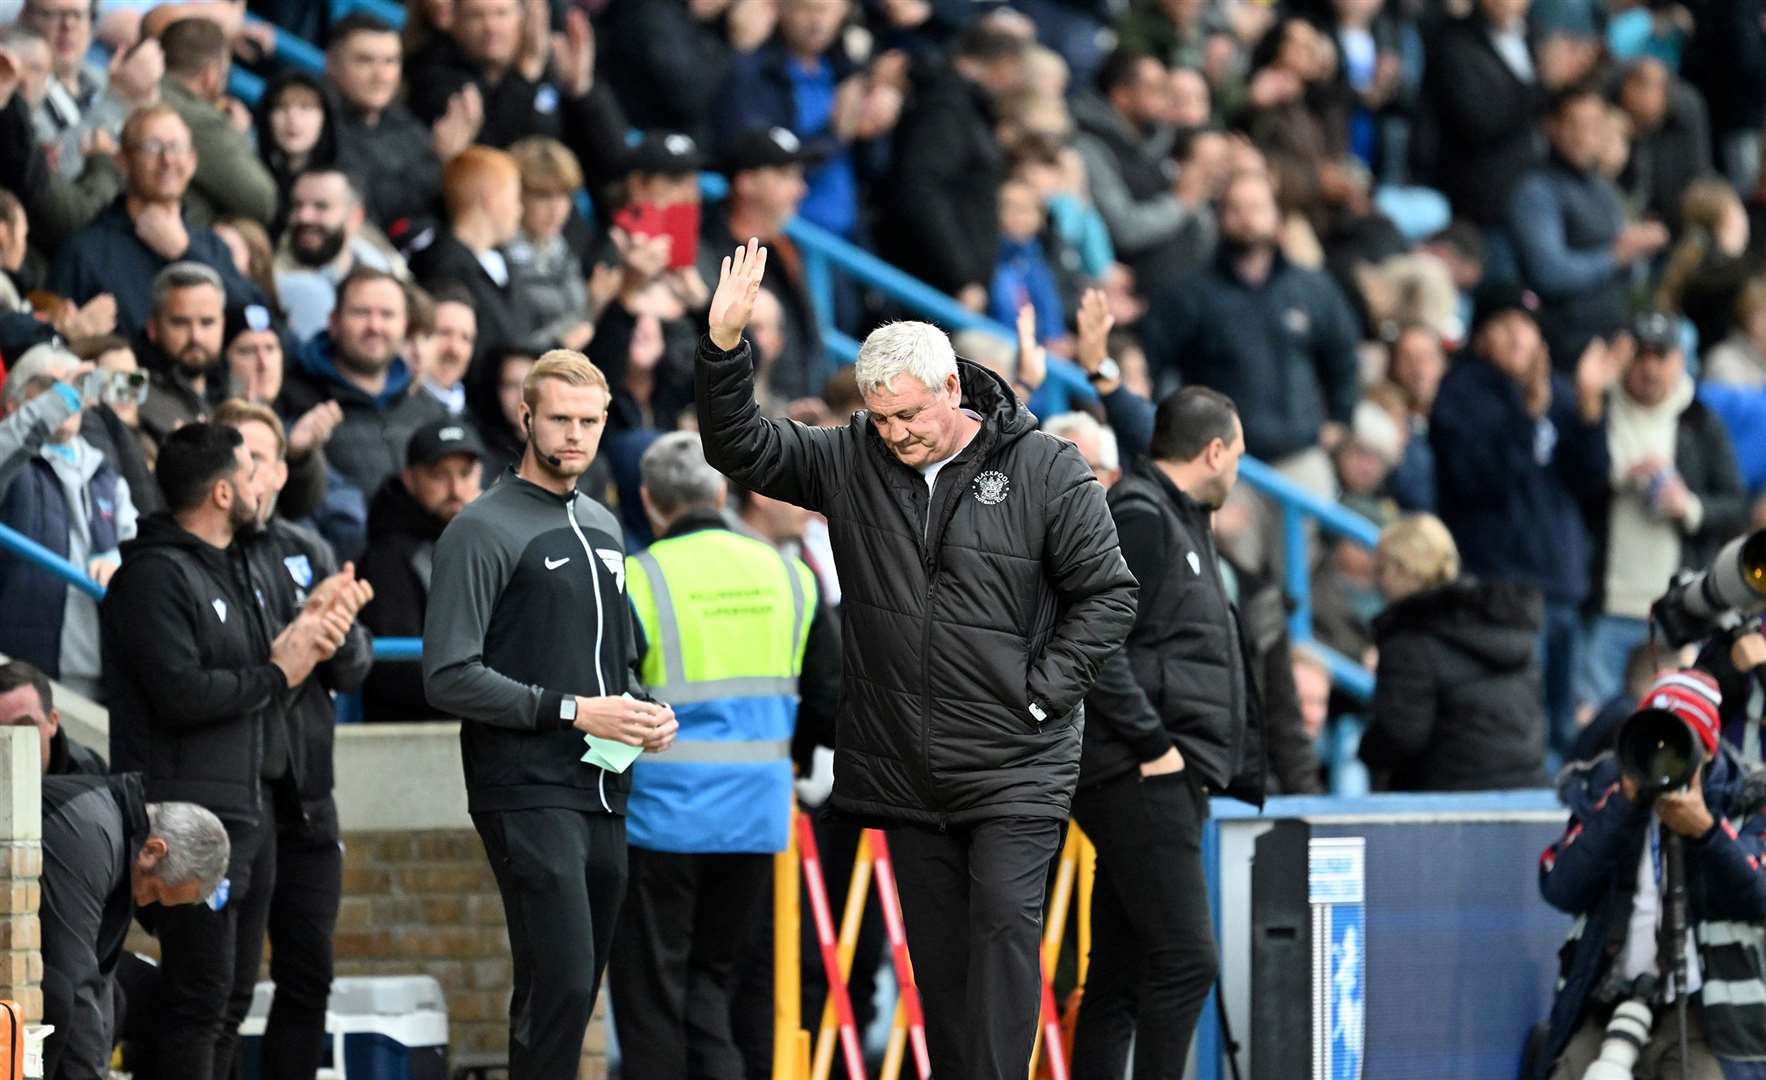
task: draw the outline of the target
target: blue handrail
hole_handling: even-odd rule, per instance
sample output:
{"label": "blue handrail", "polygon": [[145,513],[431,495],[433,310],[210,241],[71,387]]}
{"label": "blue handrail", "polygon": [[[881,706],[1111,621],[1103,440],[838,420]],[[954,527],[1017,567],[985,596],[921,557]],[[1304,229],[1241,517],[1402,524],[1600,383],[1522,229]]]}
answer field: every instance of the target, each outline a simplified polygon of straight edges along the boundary
{"label": "blue handrail", "polygon": [[[833,272],[842,272],[952,330],[976,329],[1015,342],[1016,334],[1001,323],[963,308],[950,297],[819,226],[799,218],[787,223],[785,234],[797,245],[825,344],[837,360],[852,362],[860,344],[833,325]],[[1295,604],[1290,620],[1290,637],[1317,652],[1329,666],[1335,686],[1363,700],[1372,697],[1374,678],[1362,665],[1315,640],[1312,634],[1310,565],[1305,525],[1309,518],[1326,530],[1372,548],[1378,541],[1378,529],[1363,516],[1313,495],[1262,462],[1248,457],[1241,460],[1241,475],[1247,483],[1282,506],[1285,579],[1283,585]]]}
{"label": "blue handrail", "polygon": [[[84,592],[99,601],[103,600],[106,590],[92,579],[79,567],[47,548],[8,526],[0,524],[0,550],[18,557],[60,578],[65,583]],[[406,661],[421,659],[421,638],[377,638],[372,640],[372,656],[377,661]]]}

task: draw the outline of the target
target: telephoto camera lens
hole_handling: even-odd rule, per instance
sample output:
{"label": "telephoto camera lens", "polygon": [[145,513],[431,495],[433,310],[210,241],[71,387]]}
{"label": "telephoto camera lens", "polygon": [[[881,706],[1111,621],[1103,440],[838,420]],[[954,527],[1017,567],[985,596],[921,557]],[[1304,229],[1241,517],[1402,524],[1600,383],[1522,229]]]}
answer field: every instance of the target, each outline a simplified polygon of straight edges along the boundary
{"label": "telephoto camera lens", "polygon": [[1649,1037],[1653,1021],[1652,1011],[1643,999],[1634,998],[1621,1003],[1616,1009],[1607,1026],[1597,1059],[1589,1065],[1583,1076],[1583,1080],[1632,1080],[1633,1067]]}
{"label": "telephoto camera lens", "polygon": [[1617,754],[1621,767],[1638,779],[1645,793],[1652,794],[1676,789],[1689,783],[1693,774],[1703,763],[1702,748],[1694,731],[1678,716],[1665,710],[1644,710],[1627,719],[1622,726],[1618,737]]}

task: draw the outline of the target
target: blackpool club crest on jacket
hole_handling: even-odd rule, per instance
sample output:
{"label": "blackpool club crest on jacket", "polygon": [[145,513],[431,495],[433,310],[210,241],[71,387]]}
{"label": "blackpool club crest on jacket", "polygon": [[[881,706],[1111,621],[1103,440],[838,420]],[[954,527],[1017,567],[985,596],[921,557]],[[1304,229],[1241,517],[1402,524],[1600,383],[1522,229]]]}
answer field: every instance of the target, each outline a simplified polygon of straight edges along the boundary
{"label": "blackpool club crest on jacket", "polygon": [[1010,490],[1010,482],[1006,475],[996,470],[987,470],[977,475],[973,481],[974,497],[984,505],[997,505],[1005,500]]}

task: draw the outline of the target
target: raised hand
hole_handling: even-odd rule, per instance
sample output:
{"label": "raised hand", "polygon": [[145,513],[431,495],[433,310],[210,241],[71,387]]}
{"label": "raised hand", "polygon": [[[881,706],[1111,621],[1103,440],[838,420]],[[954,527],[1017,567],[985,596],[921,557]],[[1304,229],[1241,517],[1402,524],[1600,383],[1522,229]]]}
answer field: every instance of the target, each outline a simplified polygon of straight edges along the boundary
{"label": "raised hand", "polygon": [[1036,314],[1034,305],[1026,303],[1019,308],[1016,320],[1016,329],[1018,345],[1017,360],[1017,381],[1032,393],[1041,386],[1047,375],[1046,351],[1038,342],[1036,336]]}
{"label": "raised hand", "polygon": [[1077,314],[1077,339],[1075,359],[1088,374],[1096,373],[1108,355],[1108,336],[1114,326],[1114,317],[1110,310],[1108,295],[1103,289],[1089,288],[1084,293]]}
{"label": "raised hand", "polygon": [[567,96],[577,99],[587,95],[593,87],[596,58],[596,44],[593,28],[586,14],[574,7],[566,14],[564,34],[553,34],[551,48],[559,80]]}
{"label": "raised hand", "polygon": [[745,246],[738,247],[732,255],[722,260],[718,285],[712,297],[708,315],[709,333],[713,343],[726,352],[736,348],[750,318],[764,275],[767,251],[756,238],[751,237]]}
{"label": "raised hand", "polygon": [[482,95],[475,84],[470,83],[450,97],[444,114],[435,121],[432,127],[432,147],[438,158],[445,163],[472,144],[481,130],[484,116]]}

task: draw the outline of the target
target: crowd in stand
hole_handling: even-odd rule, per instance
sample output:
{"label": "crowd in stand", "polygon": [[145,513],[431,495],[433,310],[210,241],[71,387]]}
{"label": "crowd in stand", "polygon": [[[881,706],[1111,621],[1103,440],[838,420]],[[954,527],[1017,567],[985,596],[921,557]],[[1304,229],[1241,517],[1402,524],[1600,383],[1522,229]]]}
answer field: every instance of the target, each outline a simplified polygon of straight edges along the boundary
{"label": "crowd in stand", "polygon": [[[59,432],[2,443],[0,518],[107,581],[139,518],[161,507],[151,467],[168,433],[235,398],[271,407],[289,429],[281,517],[309,523],[383,591],[363,617],[376,634],[412,634],[422,622],[425,545],[521,451],[515,389],[536,355],[553,346],[583,348],[614,385],[609,440],[583,490],[617,509],[633,542],[650,539],[636,499],[638,457],[659,434],[691,424],[691,355],[718,252],[753,234],[775,253],[755,322],[764,409],[814,423],[841,417],[853,400],[822,339],[826,325],[856,335],[899,313],[886,299],[841,280],[822,314],[786,224],[796,218],[856,243],[1020,333],[1018,344],[970,332],[958,348],[1008,375],[1032,410],[1083,445],[1107,482],[1145,443],[1143,403],[1184,382],[1211,385],[1241,404],[1248,450],[1306,489],[1387,525],[1436,512],[1447,531],[1411,523],[1378,553],[1321,534],[1311,552],[1318,640],[1404,685],[1411,642],[1449,642],[1529,709],[1511,725],[1557,760],[1587,717],[1619,691],[1653,596],[1759,517],[1766,459],[1753,419],[1766,403],[1766,272],[1760,234],[1766,33],[1758,0],[1677,4],[1582,0],[1317,0],[1277,5],[1214,0],[1054,0],[1017,4],[818,0],[463,0],[412,5],[404,27],[277,4],[24,2],[0,7],[0,301],[9,413],[58,372],[25,362],[33,346],[57,341],[104,374],[106,392]],[[101,698],[93,602],[17,559],[0,559],[0,596],[25,615],[0,628],[0,647]],[[1365,712],[1375,783],[1457,785],[1418,764],[1442,732],[1421,717],[1413,687],[1382,693]],[[1247,601],[1282,568],[1273,506],[1246,493],[1217,524]],[[1267,677],[1285,723],[1304,730],[1279,593],[1270,586]],[[368,719],[426,715],[416,680],[388,670],[369,680]],[[258,9],[325,48],[323,74],[273,63]],[[474,432],[473,453],[410,461],[413,433],[445,417]],[[1102,351],[1078,349],[1081,300],[1091,291],[1113,325]],[[236,65],[268,77],[250,106],[229,93]],[[1278,768],[1286,788],[1317,788],[1311,757]],[[724,197],[701,196],[704,170],[729,179]]]}
{"label": "crowd in stand", "polygon": [[[155,462],[180,427],[257,407],[280,424],[278,518],[309,526],[374,589],[360,622],[380,637],[421,633],[435,540],[522,452],[521,383],[539,355],[557,346],[585,351],[611,384],[607,435],[579,490],[613,509],[634,552],[654,538],[638,494],[642,454],[661,435],[693,426],[693,362],[720,256],[752,235],[773,259],[750,325],[762,411],[812,424],[845,423],[859,394],[824,340],[830,327],[855,337],[906,311],[851,280],[815,296],[794,219],[861,246],[1018,335],[959,334],[957,351],[999,371],[1049,430],[1073,441],[1107,487],[1148,447],[1154,401],[1182,384],[1210,385],[1238,403],[1247,451],[1305,490],[1364,514],[1383,530],[1376,551],[1319,531],[1306,552],[1284,551],[1279,507],[1242,489],[1213,523],[1268,715],[1272,791],[1345,789],[1318,761],[1334,716],[1364,717],[1360,756],[1374,787],[1429,790],[1534,785],[1655,669],[1646,615],[1669,580],[1766,516],[1766,0],[414,0],[401,27],[295,0],[0,0],[0,520],[105,582],[165,504]],[[98,701],[106,697],[98,603],[25,560],[0,554],[0,649]],[[1288,638],[1283,574],[1288,558],[1308,559],[1317,640],[1377,676],[1371,703],[1333,693],[1321,651]],[[377,664],[361,689],[368,721],[432,717],[414,666]],[[839,606],[824,522],[799,514],[785,535]],[[276,63],[260,17],[323,48],[322,73]],[[254,102],[233,96],[241,68],[265,79]],[[707,171],[728,180],[718,199],[703,195]]]}

